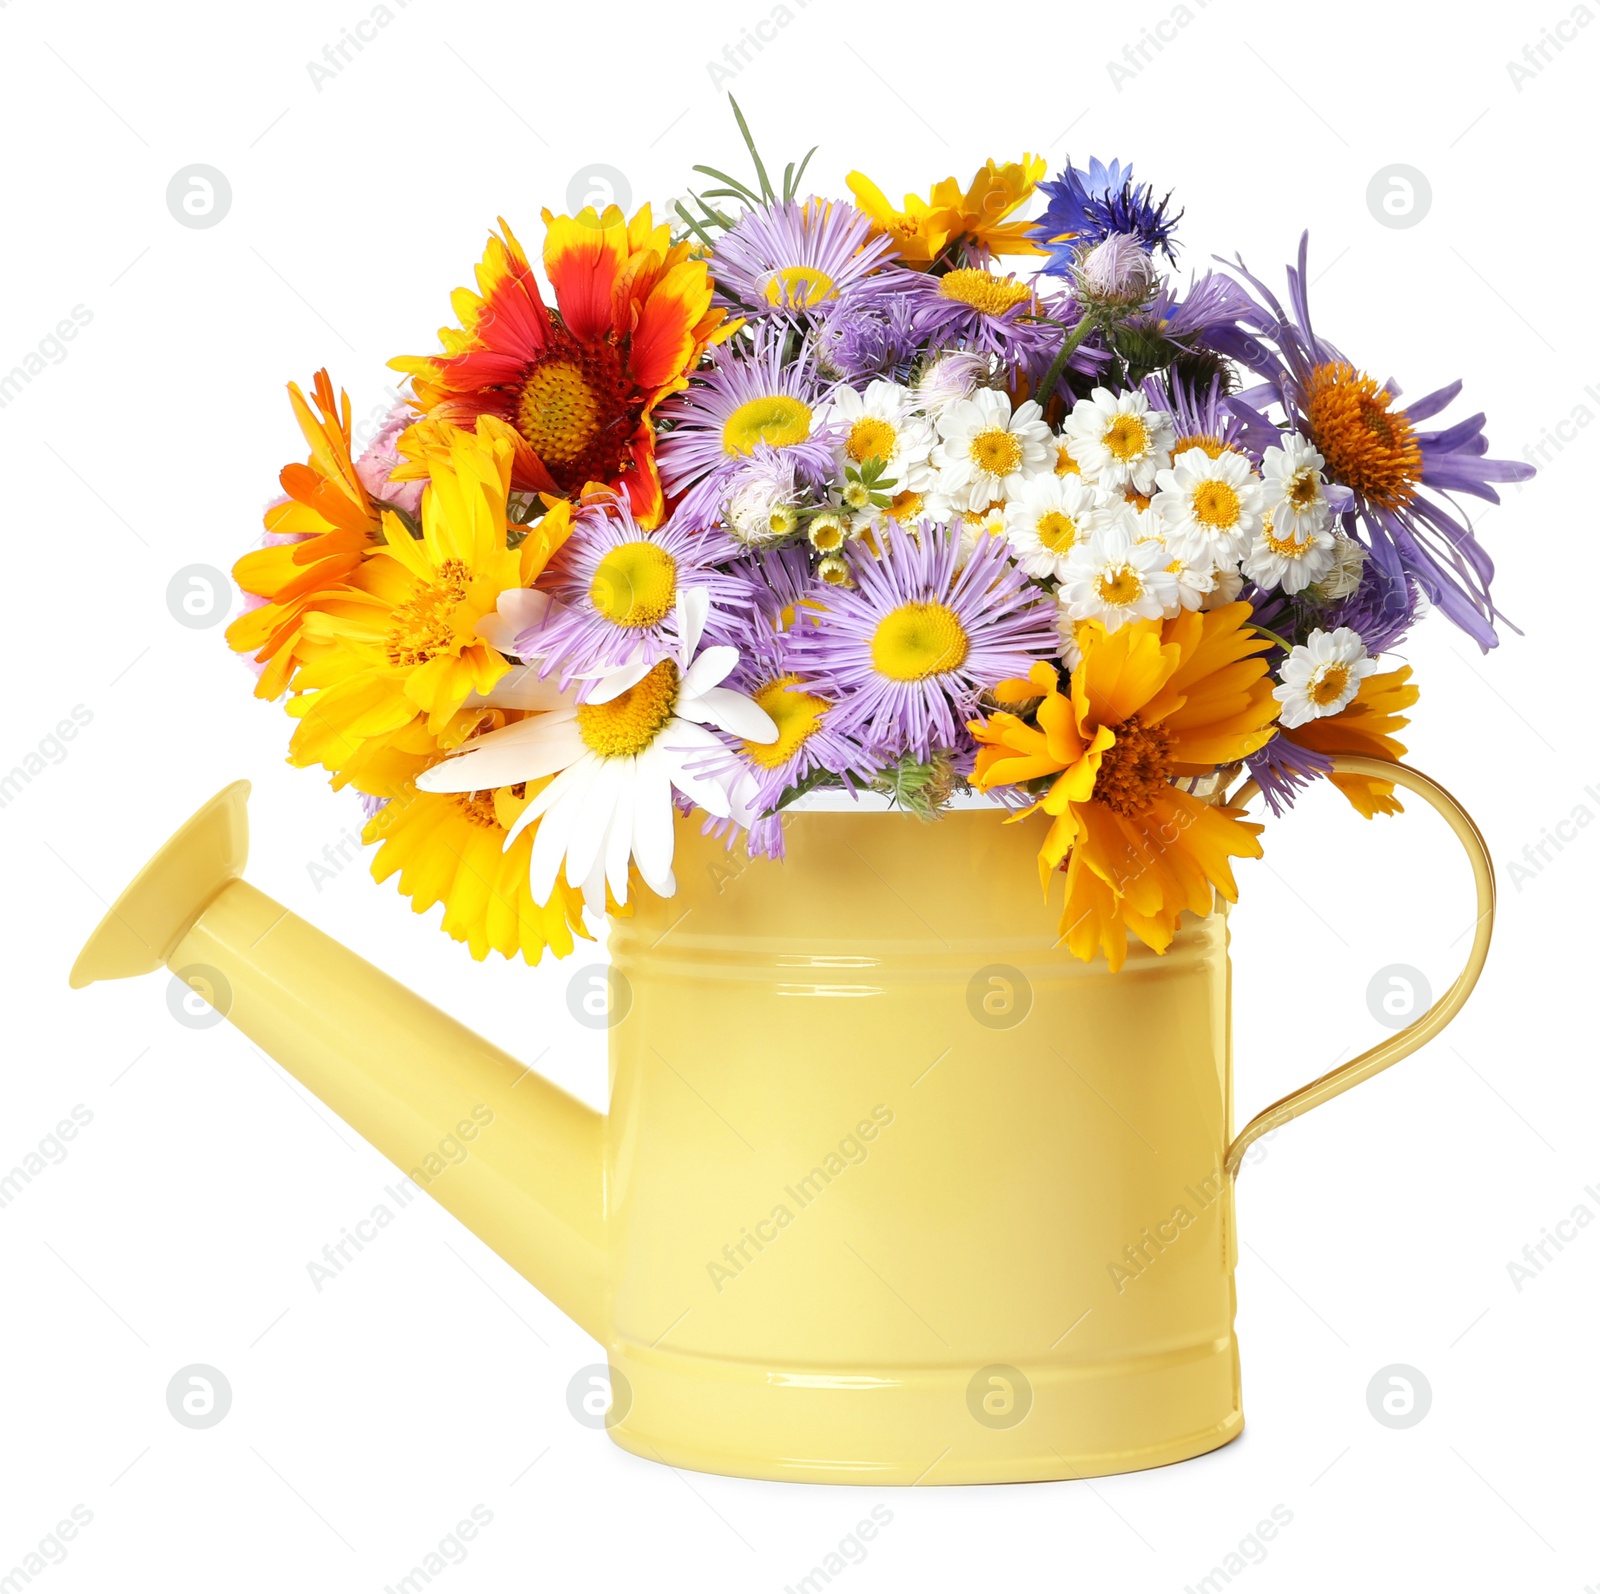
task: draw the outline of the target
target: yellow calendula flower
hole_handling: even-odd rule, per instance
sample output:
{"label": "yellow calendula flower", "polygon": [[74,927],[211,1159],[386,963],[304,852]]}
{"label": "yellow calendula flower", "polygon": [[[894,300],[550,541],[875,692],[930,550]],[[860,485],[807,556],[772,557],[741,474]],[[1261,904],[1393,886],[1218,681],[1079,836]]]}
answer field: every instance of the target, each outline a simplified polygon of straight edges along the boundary
{"label": "yellow calendula flower", "polygon": [[506,518],[515,445],[507,427],[493,417],[480,417],[476,433],[437,423],[403,446],[419,452],[429,469],[418,538],[391,512],[383,518],[383,545],[352,574],[344,591],[304,617],[300,665],[291,683],[290,713],[301,721],[291,741],[291,763],[324,766],[343,784],[359,768],[388,765],[389,780],[355,782],[378,796],[391,791],[396,755],[422,756],[425,736],[440,740],[471,693],[486,694],[512,666],[480,633],[480,623],[496,613],[499,596],[510,589],[531,586],[571,529],[571,506],[559,502],[513,546],[513,533],[523,533]]}
{"label": "yellow calendula flower", "polygon": [[590,940],[582,920],[583,896],[560,876],[547,903],[536,902],[529,885],[529,862],[537,825],[523,829],[508,848],[505,841],[512,825],[546,780],[530,785],[467,793],[426,793],[407,786],[368,822],[362,840],[379,844],[370,869],[380,883],[398,873],[398,887],[419,914],[443,902],[442,928],[481,962],[492,949],[511,960],[520,954],[528,964],[537,964],[548,947],[559,958],[572,953],[575,935]]}
{"label": "yellow calendula flower", "polygon": [[1045,158],[1025,154],[1021,162],[986,162],[964,190],[953,176],[935,184],[927,201],[912,193],[905,196],[904,209],[894,209],[878,186],[860,172],[851,172],[846,180],[859,207],[871,217],[877,230],[893,238],[905,266],[925,268],[935,263],[952,243],[970,241],[994,255],[1036,255],[1046,253],[1028,237],[1029,221],[1013,215],[1024,206],[1047,171]]}

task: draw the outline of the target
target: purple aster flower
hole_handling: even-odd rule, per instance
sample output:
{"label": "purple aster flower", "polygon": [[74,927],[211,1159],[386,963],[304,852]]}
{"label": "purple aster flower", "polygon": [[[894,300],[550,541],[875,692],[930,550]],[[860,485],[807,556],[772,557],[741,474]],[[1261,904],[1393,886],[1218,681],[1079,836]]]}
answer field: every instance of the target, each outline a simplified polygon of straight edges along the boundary
{"label": "purple aster flower", "polygon": [[730,566],[730,572],[748,581],[756,597],[756,609],[771,630],[789,630],[799,618],[814,617],[827,603],[830,590],[816,575],[811,557],[805,547],[790,547],[763,550]]}
{"label": "purple aster flower", "polygon": [[[921,351],[921,340],[915,326],[915,302],[904,280],[885,286],[888,274],[869,279],[858,288],[845,294],[817,328],[814,339],[822,369],[856,384],[876,378],[904,381]],[[900,272],[894,278],[921,278],[922,274]]]}
{"label": "purple aster flower", "polygon": [[[1038,381],[1061,348],[1066,335],[1063,326],[1038,318],[1047,316],[1057,323],[1075,323],[1081,312],[1070,300],[1043,301],[1030,283],[965,264],[940,275],[907,272],[907,293],[912,302],[912,325],[918,339],[930,352],[955,348],[991,355],[1009,372],[1022,372]],[[1081,345],[1068,363],[1087,374],[1094,372],[1103,356]]]}
{"label": "purple aster flower", "polygon": [[1258,752],[1247,755],[1246,762],[1250,775],[1257,783],[1272,814],[1279,817],[1292,806],[1300,791],[1314,780],[1326,777],[1332,770],[1332,760],[1327,754],[1299,745],[1281,734],[1273,736]]}
{"label": "purple aster flower", "polygon": [[1141,386],[1153,408],[1171,413],[1175,435],[1172,452],[1175,456],[1191,447],[1201,447],[1214,456],[1227,448],[1246,454],[1258,465],[1264,448],[1280,446],[1283,439],[1278,429],[1251,410],[1237,411],[1223,392],[1221,378],[1214,377],[1203,392],[1173,373],[1148,377]]}
{"label": "purple aster flower", "polygon": [[873,236],[871,219],[849,203],[812,198],[804,202],[781,202],[747,210],[736,226],[722,236],[708,259],[720,305],[756,315],[814,316],[837,304],[841,296],[893,254],[892,240]]}
{"label": "purple aster flower", "polygon": [[1444,411],[1462,389],[1459,380],[1402,408],[1395,406],[1400,390],[1391,382],[1381,386],[1312,330],[1307,295],[1308,235],[1302,234],[1297,266],[1287,269],[1291,313],[1239,262],[1236,269],[1260,297],[1254,313],[1217,344],[1267,380],[1238,397],[1240,403],[1260,407],[1275,400],[1325,457],[1327,477],[1351,489],[1354,501],[1344,517],[1346,528],[1368,548],[1374,566],[1394,591],[1402,596],[1408,579],[1486,651],[1499,643],[1493,622],[1501,616],[1489,593],[1494,565],[1449,495],[1458,492],[1499,503],[1493,483],[1522,481],[1535,474],[1530,464],[1487,458],[1482,413],[1439,431],[1420,431],[1416,425]]}
{"label": "purple aster flower", "polygon": [[1172,340],[1184,344],[1205,343],[1214,328],[1230,328],[1253,313],[1255,306],[1247,293],[1228,276],[1208,271],[1192,282],[1187,292],[1180,297],[1169,281],[1161,286],[1148,307],[1132,320],[1133,326],[1146,326]]}
{"label": "purple aster flower", "polygon": [[651,533],[638,526],[624,501],[615,497],[605,505],[592,505],[578,512],[571,535],[551,563],[539,587],[552,598],[545,616],[513,638],[518,657],[541,663],[541,678],[557,671],[563,690],[573,679],[637,662],[654,663],[672,653],[677,641],[677,599],[679,592],[704,587],[711,603],[705,634],[718,641],[736,617],[754,607],[757,594],[749,578],[718,567],[737,554],[737,545],[721,533],[706,534],[671,521]]}
{"label": "purple aster flower", "polygon": [[839,776],[847,789],[866,788],[878,772],[879,763],[856,736],[846,732],[837,702],[809,681],[794,646],[794,632],[775,630],[760,620],[740,628],[733,638],[740,651],[740,663],[727,683],[762,706],[778,727],[779,735],[773,743],[757,744],[723,735],[726,753],[708,755],[704,767],[708,774],[734,777],[730,785],[733,822],[748,828],[747,847],[751,854],[780,858],[784,855],[781,822],[774,811],[786,792],[821,770]]}
{"label": "purple aster flower", "polygon": [[728,343],[713,351],[711,368],[692,379],[689,389],[668,399],[655,413],[664,430],[656,454],[667,494],[684,496],[673,513],[673,520],[699,530],[715,524],[736,487],[742,471],[761,444],[781,452],[792,461],[797,481],[819,489],[832,474],[837,429],[815,424],[814,411],[825,394],[808,354],[793,354],[782,326],[759,326],[751,340]]}
{"label": "purple aster flower", "polygon": [[1131,234],[1152,254],[1159,250],[1173,260],[1172,234],[1183,212],[1167,215],[1170,194],[1157,202],[1147,186],[1134,184],[1132,168],[1114,160],[1109,167],[1092,157],[1087,171],[1068,165],[1054,181],[1043,181],[1038,187],[1051,201],[1031,229],[1033,236],[1049,250],[1049,257],[1040,270],[1048,275],[1067,276],[1077,252],[1114,234]]}
{"label": "purple aster flower", "polygon": [[965,728],[980,693],[1002,680],[1024,676],[1033,663],[1058,651],[1054,599],[1026,579],[1008,560],[1005,539],[982,536],[962,566],[959,528],[924,525],[915,538],[893,525],[880,532],[882,557],[852,543],[847,557],[855,586],[832,588],[819,624],[792,637],[797,666],[820,694],[838,699],[838,730],[857,737],[884,763],[908,752],[925,759],[936,749],[960,750],[967,739]]}

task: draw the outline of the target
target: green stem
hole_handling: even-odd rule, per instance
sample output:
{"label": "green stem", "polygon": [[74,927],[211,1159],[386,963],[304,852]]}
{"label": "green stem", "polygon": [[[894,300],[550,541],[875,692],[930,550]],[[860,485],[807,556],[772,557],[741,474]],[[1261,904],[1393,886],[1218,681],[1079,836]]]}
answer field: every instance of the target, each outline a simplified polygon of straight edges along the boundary
{"label": "green stem", "polygon": [[1039,390],[1041,406],[1048,403],[1063,375],[1071,356],[1085,339],[1095,324],[1095,318],[1086,313],[1072,330],[1064,341],[1063,346],[1049,368]]}

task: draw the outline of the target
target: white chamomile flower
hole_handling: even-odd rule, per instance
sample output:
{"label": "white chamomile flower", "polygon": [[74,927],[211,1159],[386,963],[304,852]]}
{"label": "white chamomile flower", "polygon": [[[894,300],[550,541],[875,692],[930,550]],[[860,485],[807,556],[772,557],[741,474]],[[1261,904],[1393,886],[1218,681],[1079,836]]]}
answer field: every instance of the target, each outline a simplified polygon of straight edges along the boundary
{"label": "white chamomile flower", "polygon": [[1061,592],[1072,620],[1097,619],[1112,633],[1132,619],[1161,619],[1177,599],[1177,581],[1167,568],[1169,554],[1159,540],[1136,541],[1130,527],[1121,519],[1102,526],[1090,538],[1076,546],[1069,556]]}
{"label": "white chamomile flower", "polygon": [[735,646],[699,647],[710,604],[704,588],[677,594],[677,642],[674,654],[653,663],[638,662],[599,676],[582,705],[570,694],[517,722],[474,739],[417,778],[421,790],[471,792],[555,777],[534,796],[507,835],[507,847],[528,824],[539,821],[529,861],[529,887],[536,901],[548,901],[559,874],[582,889],[589,910],[604,912],[607,886],[617,903],[627,901],[630,860],[649,887],[663,897],[674,894],[674,788],[713,816],[729,817],[737,765],[719,776],[706,761],[726,749],[708,725],[761,745],[777,740],[778,727],[751,697],[721,685],[740,660]]}
{"label": "white chamomile flower", "polygon": [[1186,449],[1169,468],[1156,473],[1157,491],[1150,507],[1160,518],[1164,535],[1175,556],[1193,564],[1227,568],[1238,564],[1262,524],[1263,490],[1246,457],[1230,449],[1213,458],[1201,447]]}
{"label": "white chamomile flower", "polygon": [[1107,519],[1092,488],[1080,476],[1045,473],[1029,479],[1021,493],[1004,506],[1005,532],[1021,569],[1035,578],[1063,579],[1070,550],[1081,540],[1087,539]]}
{"label": "white chamomile flower", "polygon": [[1064,423],[1062,437],[1082,474],[1101,487],[1113,489],[1130,484],[1143,494],[1152,491],[1157,471],[1167,466],[1174,435],[1171,417],[1165,412],[1151,409],[1145,393],[1135,390],[1117,395],[1102,387],[1094,389],[1091,397],[1078,400]]}
{"label": "white chamomile flower", "polygon": [[1310,721],[1340,713],[1356,695],[1362,679],[1376,671],[1378,662],[1366,654],[1360,635],[1346,626],[1329,632],[1314,630],[1303,645],[1294,647],[1280,669],[1280,682],[1272,694],[1282,705],[1278,723],[1291,730]]}
{"label": "white chamomile flower", "polygon": [[1238,570],[1224,569],[1215,572],[1211,589],[1206,595],[1200,606],[1202,610],[1208,611],[1238,601],[1244,581]]}
{"label": "white chamomile flower", "polygon": [[1330,526],[1332,515],[1322,474],[1325,459],[1310,441],[1297,433],[1286,433],[1281,447],[1270,447],[1263,451],[1261,474],[1264,490],[1264,507],[1282,536],[1301,541]]}
{"label": "white chamomile flower", "polygon": [[984,536],[1005,536],[1007,532],[1007,505],[995,502],[981,512],[969,510],[962,514],[957,560],[958,565],[963,567]]}
{"label": "white chamomile flower", "polygon": [[993,389],[979,389],[967,398],[952,402],[936,421],[939,438],[929,457],[940,474],[940,490],[956,508],[985,510],[994,501],[1003,502],[1020,493],[1028,477],[1048,468],[1053,461],[1052,439],[1038,403],[1028,400],[1013,411],[1008,396]]}
{"label": "white chamomile flower", "polygon": [[1315,582],[1313,596],[1325,603],[1337,602],[1352,595],[1360,585],[1367,558],[1366,549],[1353,538],[1340,531],[1334,534],[1332,558],[1328,572]]}
{"label": "white chamomile flower", "polygon": [[1265,590],[1280,588],[1287,593],[1298,593],[1331,572],[1335,555],[1335,538],[1325,524],[1310,531],[1301,539],[1277,533],[1275,512],[1269,512],[1244,561],[1243,574]]}
{"label": "white chamomile flower", "polygon": [[927,458],[935,440],[931,423],[917,412],[915,394],[900,384],[881,379],[870,382],[862,393],[844,384],[835,389],[824,415],[839,426],[843,433],[834,455],[841,479],[846,466],[859,468],[872,458],[882,461],[897,490],[920,490],[928,484],[932,473]]}

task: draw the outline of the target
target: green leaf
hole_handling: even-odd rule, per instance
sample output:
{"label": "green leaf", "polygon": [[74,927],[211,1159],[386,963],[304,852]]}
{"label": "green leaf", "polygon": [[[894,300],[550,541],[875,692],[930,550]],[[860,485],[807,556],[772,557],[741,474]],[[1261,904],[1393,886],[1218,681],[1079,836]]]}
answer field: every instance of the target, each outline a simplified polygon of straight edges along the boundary
{"label": "green leaf", "polygon": [[777,197],[772,188],[767,173],[742,112],[733,96],[729,94],[729,100],[742,136],[753,161],[761,188],[761,197],[770,203]]}

